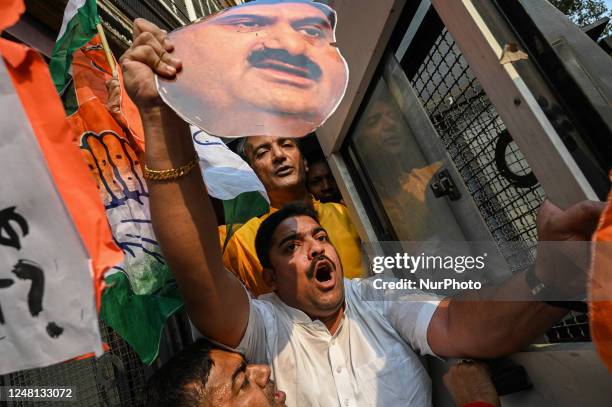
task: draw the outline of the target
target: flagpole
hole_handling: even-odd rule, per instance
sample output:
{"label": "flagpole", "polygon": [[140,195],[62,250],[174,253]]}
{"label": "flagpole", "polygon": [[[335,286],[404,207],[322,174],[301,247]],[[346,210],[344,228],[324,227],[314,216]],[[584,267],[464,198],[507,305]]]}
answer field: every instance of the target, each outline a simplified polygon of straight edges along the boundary
{"label": "flagpole", "polygon": [[101,23],[97,23],[96,27],[101,40],[103,48],[111,70],[113,78],[118,78],[117,70],[115,62],[112,53],[110,49]]}

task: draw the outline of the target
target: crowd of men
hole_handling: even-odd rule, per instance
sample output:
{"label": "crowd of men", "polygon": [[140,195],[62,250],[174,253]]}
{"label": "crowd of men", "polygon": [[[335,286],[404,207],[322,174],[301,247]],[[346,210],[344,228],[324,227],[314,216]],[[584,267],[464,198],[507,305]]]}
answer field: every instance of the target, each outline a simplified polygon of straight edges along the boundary
{"label": "crowd of men", "polygon": [[[317,189],[311,195],[312,183],[306,184],[306,170],[311,171],[300,151],[299,143],[296,139],[267,136],[254,136],[240,140],[237,151],[251,166],[265,187],[270,200],[272,210],[264,216],[253,218],[238,229],[225,246],[223,256],[224,265],[236,275],[255,296],[271,292],[271,285],[256,253],[255,237],[263,221],[272,213],[291,202],[305,202],[315,211],[322,226],[328,231],[330,239],[336,246],[344,267],[345,276],[349,278],[362,277],[362,269],[360,252],[361,241],[345,206],[326,199],[320,201],[316,196],[326,196],[328,188],[323,193]],[[222,246],[226,239],[226,231],[223,226],[220,230]]]}
{"label": "crowd of men", "polygon": [[[458,298],[405,298],[401,301],[363,301],[364,297],[374,289],[361,264],[360,239],[325,162],[305,163],[296,139],[270,136],[253,136],[241,140],[238,150],[265,185],[272,206],[268,214],[250,220],[234,233],[224,246],[226,229],[218,225],[200,172],[187,170],[196,156],[187,125],[159,99],[154,75],[171,80],[182,71],[182,61],[172,56],[174,47],[166,33],[151,23],[141,19],[134,21],[134,42],[121,60],[126,90],[139,108],[144,125],[147,149],[145,174],[157,173],[156,180],[148,176],[152,218],[158,240],[183,296],[188,315],[200,340],[170,360],[150,381],[149,405],[170,406],[316,406],[399,405],[428,406],[432,400],[430,379],[419,356],[482,359],[501,357],[522,349],[564,315],[565,310],[539,301],[498,302],[491,306],[492,293],[485,290]],[[598,203],[582,202],[564,211],[545,201],[538,216],[538,231],[540,240],[588,240],[602,208]],[[457,402],[463,406],[474,400],[499,405],[495,390],[481,365],[466,362],[451,370],[445,380]],[[565,290],[576,276],[562,267],[549,270],[546,249],[542,248],[532,277],[550,289]],[[318,22],[328,18],[319,8],[297,0],[283,5],[287,10],[285,17],[295,15]],[[526,299],[532,291],[521,272],[496,289],[496,294],[523,292]],[[292,50],[314,59],[312,42]],[[265,49],[280,46],[268,36],[261,36]],[[289,23],[284,31],[285,35],[294,25]],[[277,7],[271,3],[257,7]]]}

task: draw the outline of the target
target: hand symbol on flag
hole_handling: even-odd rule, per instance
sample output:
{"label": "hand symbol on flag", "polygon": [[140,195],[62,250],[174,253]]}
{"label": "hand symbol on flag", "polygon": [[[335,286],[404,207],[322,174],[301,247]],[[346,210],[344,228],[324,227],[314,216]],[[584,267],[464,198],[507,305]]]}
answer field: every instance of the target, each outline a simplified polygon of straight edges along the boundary
{"label": "hand symbol on flag", "polygon": [[132,148],[125,139],[121,138],[116,132],[106,131],[99,134],[92,132],[85,133],[81,138],[81,146],[87,163],[90,169],[97,179],[98,186],[100,190],[104,204],[107,209],[116,207],[125,204],[130,198],[142,205],[142,196],[148,196],[137,156]]}
{"label": "hand symbol on flag", "polygon": [[95,177],[115,241],[125,254],[125,262],[115,268],[128,275],[135,294],[157,289],[159,285],[164,283],[167,275],[165,262],[153,231],[148,204],[148,193],[138,158],[134,150],[125,137],[119,135],[115,132],[107,130],[99,133],[91,132],[84,133],[81,138],[81,149],[92,173]]}

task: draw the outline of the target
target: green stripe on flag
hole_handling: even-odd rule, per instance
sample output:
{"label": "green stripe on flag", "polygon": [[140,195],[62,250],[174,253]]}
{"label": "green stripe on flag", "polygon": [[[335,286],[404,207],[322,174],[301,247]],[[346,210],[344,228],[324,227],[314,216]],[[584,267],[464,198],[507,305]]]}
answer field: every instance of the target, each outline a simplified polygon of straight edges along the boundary
{"label": "green stripe on flag", "polygon": [[233,199],[223,201],[224,214],[225,224],[245,223],[252,218],[263,215],[269,211],[269,205],[265,198],[257,191],[243,192]]}
{"label": "green stripe on flag", "polygon": [[71,81],[60,95],[61,100],[64,106],[67,116],[70,116],[78,110],[78,100],[76,94],[75,86],[73,81]]}
{"label": "green stripe on flag", "polygon": [[[70,0],[66,8],[62,29],[53,49],[51,60],[49,65],[53,81],[57,91],[61,96],[65,91],[72,92],[74,91],[67,88],[71,81],[71,74],[72,56],[75,51],[83,46],[96,35],[97,31],[96,26],[100,21],[95,0]],[[77,107],[75,103],[66,103],[65,108],[68,115],[73,114]],[[76,99],[71,95],[63,99],[72,100]]]}
{"label": "green stripe on flag", "polygon": [[150,365],[157,358],[163,329],[168,318],[183,307],[183,304],[176,283],[172,281],[153,294],[145,295],[136,295],[132,290],[127,276],[122,271],[105,277],[105,283],[108,287],[104,290],[102,298],[100,317],[137,352],[143,363]]}

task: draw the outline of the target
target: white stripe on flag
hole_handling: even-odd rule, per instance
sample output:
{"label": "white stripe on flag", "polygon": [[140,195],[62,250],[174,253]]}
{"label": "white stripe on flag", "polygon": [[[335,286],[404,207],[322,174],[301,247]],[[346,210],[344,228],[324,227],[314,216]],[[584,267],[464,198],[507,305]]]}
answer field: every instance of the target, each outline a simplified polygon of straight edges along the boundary
{"label": "white stripe on flag", "polygon": [[212,136],[194,126],[190,126],[193,142],[199,158],[201,170],[210,195],[221,200],[232,200],[242,193],[257,191],[270,203],[265,188],[250,166],[238,155],[231,151],[220,138]]}
{"label": "white stripe on flag", "polygon": [[84,7],[82,6],[86,4],[86,0],[69,0],[64,13],[62,24],[57,39],[58,42],[65,33],[67,28],[68,23],[75,17],[77,13],[79,8]]}

